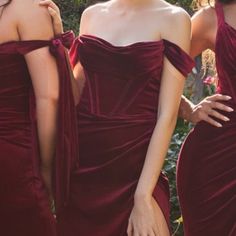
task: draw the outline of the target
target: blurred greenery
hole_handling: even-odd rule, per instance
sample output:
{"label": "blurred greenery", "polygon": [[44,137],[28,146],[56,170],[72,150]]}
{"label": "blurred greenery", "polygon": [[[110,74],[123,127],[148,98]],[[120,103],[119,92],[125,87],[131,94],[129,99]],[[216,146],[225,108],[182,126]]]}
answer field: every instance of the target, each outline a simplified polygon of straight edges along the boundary
{"label": "blurred greenery", "polygon": [[[167,156],[165,162],[164,171],[167,176],[168,176],[170,188],[171,198],[170,196],[171,210],[171,215],[170,213],[171,221],[172,231],[175,232],[175,236],[183,236],[183,229],[182,222],[176,222],[181,216],[179,204],[176,187],[176,164],[178,157],[179,152],[181,147],[184,140],[191,128],[190,124],[185,122],[183,119],[179,119],[177,123],[176,129],[171,141]],[[176,231],[177,227],[179,229]]]}
{"label": "blurred greenery", "polygon": [[[173,232],[177,229],[175,236],[183,236],[182,222],[181,217],[176,189],[175,175],[176,173],[176,163],[181,146],[186,136],[191,128],[190,124],[187,123],[180,119],[177,124],[177,126],[171,142],[167,157],[165,163],[164,171],[167,175],[169,179],[170,184],[171,196],[171,219]],[[72,29],[78,34],[79,28],[79,23],[81,15],[84,9],[88,6],[99,1],[93,0],[55,0],[59,6],[62,12],[62,16],[65,30]],[[201,67],[201,58],[198,58],[198,65],[195,74],[190,75],[187,81],[185,89],[185,94],[194,101],[197,102],[202,99],[203,96],[206,95],[206,89],[203,84],[202,79],[205,75]],[[183,7],[191,16],[193,13],[192,0],[167,0],[171,3]],[[102,2],[107,0],[101,0]]]}

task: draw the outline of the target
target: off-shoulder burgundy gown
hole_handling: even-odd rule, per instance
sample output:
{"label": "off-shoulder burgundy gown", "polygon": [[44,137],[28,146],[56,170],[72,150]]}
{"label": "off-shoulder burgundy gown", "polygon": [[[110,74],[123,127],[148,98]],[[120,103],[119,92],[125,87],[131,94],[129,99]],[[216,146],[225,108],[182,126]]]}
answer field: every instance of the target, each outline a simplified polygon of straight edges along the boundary
{"label": "off-shoulder burgundy gown", "polygon": [[55,196],[58,212],[66,202],[68,191],[68,180],[71,169],[69,164],[75,159],[76,147],[75,119],[76,117],[75,108],[71,89],[69,71],[65,59],[63,43],[68,45],[73,39],[73,34],[71,32],[51,41],[31,41],[9,42],[0,45],[0,235],[5,236],[56,236],[56,227],[55,220],[50,210],[48,199],[42,180],[39,174],[39,153],[36,123],[35,100],[30,75],[23,55],[43,47],[49,47],[51,51],[57,60],[60,77],[60,91],[58,121],[59,124],[55,166]]}
{"label": "off-shoulder burgundy gown", "polygon": [[218,21],[218,29],[215,46],[216,60],[219,82],[218,91],[223,94],[227,94],[233,97],[232,101],[226,103],[234,109],[234,113],[226,114],[231,120],[223,124],[223,128],[216,128],[204,122],[200,122],[190,133],[185,142],[180,155],[177,178],[179,195],[184,221],[185,236],[236,236],[236,30],[224,21],[224,16],[223,7],[220,3],[216,3],[216,10]]}
{"label": "off-shoulder burgundy gown", "polygon": [[[79,167],[72,177],[70,202],[64,212],[58,217],[59,229],[59,234],[65,236],[126,236],[128,221],[133,205],[134,193],[141,173],[149,143],[157,120],[157,111],[164,54],[185,77],[191,70],[193,63],[186,53],[174,44],[165,40],[135,43],[131,45],[122,47],[115,46],[100,38],[89,35],[84,35],[76,39],[70,53],[73,65],[80,61],[84,69],[86,80],[80,103],[78,107],[79,153]],[[153,194],[161,208],[168,223],[169,223],[169,191],[167,179],[162,173]]]}

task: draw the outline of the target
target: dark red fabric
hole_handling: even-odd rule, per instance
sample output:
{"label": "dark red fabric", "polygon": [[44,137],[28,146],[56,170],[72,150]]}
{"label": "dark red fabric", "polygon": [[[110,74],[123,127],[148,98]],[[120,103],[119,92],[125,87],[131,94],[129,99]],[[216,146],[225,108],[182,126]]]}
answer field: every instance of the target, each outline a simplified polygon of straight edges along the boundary
{"label": "dark red fabric", "polygon": [[[86,80],[80,103],[78,107],[79,133],[79,147],[80,167],[73,175],[71,185],[71,196],[69,205],[58,218],[59,234],[65,236],[86,236],[90,235],[103,236],[126,236],[128,221],[133,205],[133,196],[141,173],[147,150],[157,118],[157,110],[164,54],[185,75],[192,70],[193,62],[179,47],[165,40],[150,42],[142,42],[123,47],[117,47],[100,38],[89,35],[84,35],[76,39],[70,53],[73,66],[80,61],[84,69]],[[162,209],[168,223],[169,223],[169,191],[167,179],[162,173],[153,194]]]}
{"label": "dark red fabric", "polygon": [[59,121],[56,159],[55,163],[56,175],[55,185],[57,209],[63,206],[67,199],[68,195],[69,174],[70,174],[72,162],[76,159],[77,136],[75,127],[76,123],[75,107],[71,88],[69,71],[66,64],[63,44],[69,46],[68,43],[73,41],[73,33],[69,32],[51,41],[31,41],[11,42],[0,44],[0,235],[9,236],[52,236],[56,235],[56,229],[55,220],[50,210],[48,200],[42,180],[39,173],[39,158],[38,139],[36,125],[35,100],[30,75],[24,58],[24,54],[43,47],[48,47],[56,58],[57,60],[60,77]]}
{"label": "dark red fabric", "polygon": [[216,3],[216,11],[218,19],[218,29],[215,48],[217,68],[219,79],[218,91],[224,94],[227,94],[233,97],[232,101],[225,103],[233,107],[235,111],[225,115],[229,117],[231,121],[223,123],[223,128],[216,128],[202,121],[191,131],[184,144],[179,158],[177,176],[177,181],[179,196],[184,220],[185,236],[207,236],[211,235],[218,236],[236,236],[236,63],[236,30],[225,22],[224,17],[223,7],[220,3]]}

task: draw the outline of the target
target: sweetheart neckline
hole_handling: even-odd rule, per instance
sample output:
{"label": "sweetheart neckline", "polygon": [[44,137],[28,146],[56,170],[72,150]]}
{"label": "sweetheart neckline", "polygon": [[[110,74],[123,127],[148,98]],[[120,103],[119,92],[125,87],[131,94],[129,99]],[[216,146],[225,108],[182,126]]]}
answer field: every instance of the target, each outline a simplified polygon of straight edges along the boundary
{"label": "sweetheart neckline", "polygon": [[112,43],[100,37],[94,35],[88,34],[82,34],[82,35],[78,37],[81,38],[85,38],[93,40],[97,42],[103,43],[113,48],[119,49],[123,49],[137,46],[142,45],[147,45],[152,44],[150,45],[157,44],[161,44],[163,43],[163,39],[150,41],[140,41],[132,43],[125,45],[115,45]]}

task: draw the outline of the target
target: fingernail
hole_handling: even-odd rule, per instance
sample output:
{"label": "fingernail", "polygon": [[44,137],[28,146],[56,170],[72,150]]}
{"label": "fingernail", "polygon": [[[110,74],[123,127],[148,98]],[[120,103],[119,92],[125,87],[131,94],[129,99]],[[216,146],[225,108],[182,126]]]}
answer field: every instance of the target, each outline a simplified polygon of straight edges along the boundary
{"label": "fingernail", "polygon": [[229,106],[228,111],[230,111],[230,112],[234,111],[234,109],[230,107]]}
{"label": "fingernail", "polygon": [[221,128],[223,126],[219,123],[217,123],[217,127]]}
{"label": "fingernail", "polygon": [[229,100],[233,98],[229,96],[226,96],[226,100],[227,99]]}
{"label": "fingernail", "polygon": [[224,117],[225,122],[226,121],[227,121],[231,120],[227,117]]}

